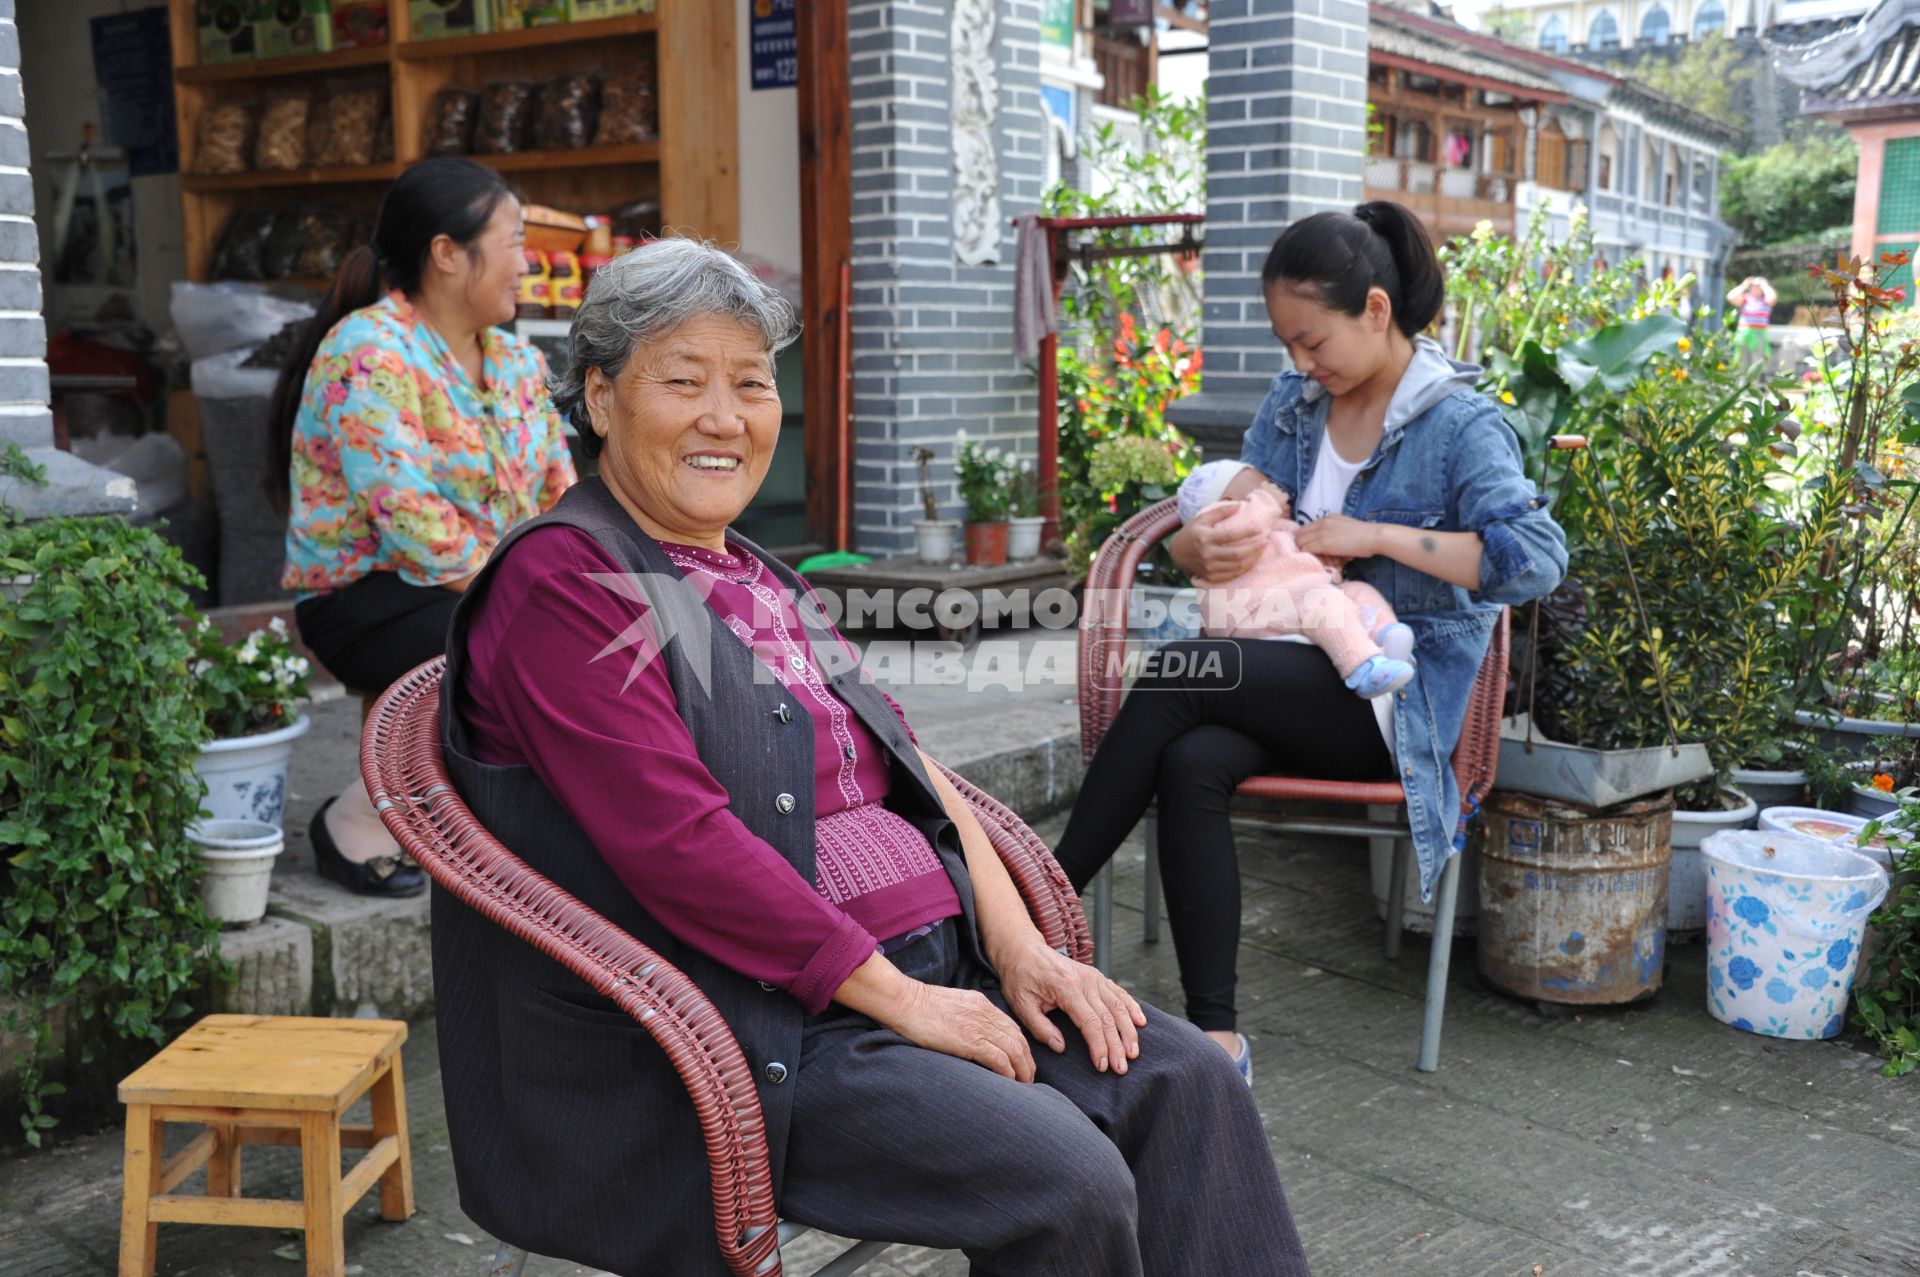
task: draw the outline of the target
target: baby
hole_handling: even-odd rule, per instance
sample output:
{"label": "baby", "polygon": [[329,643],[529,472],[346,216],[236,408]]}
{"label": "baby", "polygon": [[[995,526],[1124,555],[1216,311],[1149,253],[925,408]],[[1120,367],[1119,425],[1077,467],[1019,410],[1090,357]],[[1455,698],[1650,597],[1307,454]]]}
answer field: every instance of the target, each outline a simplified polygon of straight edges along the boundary
{"label": "baby", "polygon": [[1268,534],[1268,545],[1250,571],[1231,581],[1211,582],[1196,578],[1203,629],[1212,637],[1262,638],[1305,637],[1326,652],[1350,689],[1368,700],[1390,693],[1412,680],[1413,631],[1398,620],[1380,593],[1364,583],[1342,581],[1338,569],[1297,547],[1286,493],[1252,467],[1234,460],[1202,464],[1183,481],[1177,497],[1182,523],[1190,523],[1203,511],[1220,504],[1234,507],[1217,525],[1229,529],[1256,528]]}

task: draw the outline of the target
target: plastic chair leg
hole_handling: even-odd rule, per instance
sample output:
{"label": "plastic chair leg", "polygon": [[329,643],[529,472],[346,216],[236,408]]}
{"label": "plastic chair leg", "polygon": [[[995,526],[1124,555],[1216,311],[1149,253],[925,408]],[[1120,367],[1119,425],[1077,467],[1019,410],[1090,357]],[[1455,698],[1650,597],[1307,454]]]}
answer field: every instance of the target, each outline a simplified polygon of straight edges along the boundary
{"label": "plastic chair leg", "polygon": [[1160,928],[1160,899],[1161,883],[1159,865],[1157,808],[1150,806],[1145,816],[1144,840],[1146,857],[1145,864],[1143,938],[1147,944],[1158,943]]}
{"label": "plastic chair leg", "polygon": [[511,1246],[505,1243],[499,1243],[487,1277],[522,1277],[529,1257],[528,1252]]}
{"label": "plastic chair leg", "polygon": [[1400,954],[1405,918],[1406,897],[1413,855],[1411,839],[1393,839],[1393,850],[1388,892],[1387,915],[1384,926],[1382,950],[1386,960],[1397,960]]}
{"label": "plastic chair leg", "polygon": [[1097,872],[1090,884],[1093,908],[1090,920],[1094,950],[1094,966],[1103,973],[1110,973],[1112,938],[1112,867],[1110,861]]}
{"label": "plastic chair leg", "polygon": [[1422,1034],[1416,1068],[1424,1072],[1436,1072],[1450,962],[1455,914],[1459,884],[1461,855],[1455,854],[1448,860],[1436,892],[1435,929],[1429,961]]}

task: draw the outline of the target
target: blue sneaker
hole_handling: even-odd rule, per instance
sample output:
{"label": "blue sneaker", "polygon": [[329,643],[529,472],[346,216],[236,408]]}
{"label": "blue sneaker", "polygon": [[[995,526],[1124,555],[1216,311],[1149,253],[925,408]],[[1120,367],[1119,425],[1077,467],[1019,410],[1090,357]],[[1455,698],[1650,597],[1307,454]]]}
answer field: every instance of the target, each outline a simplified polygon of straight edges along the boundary
{"label": "blue sneaker", "polygon": [[1363,698],[1372,699],[1388,694],[1406,685],[1414,675],[1413,665],[1406,661],[1392,659],[1383,653],[1370,658],[1343,682]]}
{"label": "blue sneaker", "polygon": [[1250,1088],[1252,1079],[1252,1071],[1250,1051],[1250,1047],[1244,1035],[1236,1034],[1236,1038],[1239,1049],[1238,1053],[1234,1060],[1235,1066],[1246,1083]]}
{"label": "blue sneaker", "polygon": [[1408,662],[1413,652],[1415,640],[1412,629],[1403,623],[1395,622],[1380,628],[1371,635],[1375,643],[1379,645],[1383,654],[1394,661]]}

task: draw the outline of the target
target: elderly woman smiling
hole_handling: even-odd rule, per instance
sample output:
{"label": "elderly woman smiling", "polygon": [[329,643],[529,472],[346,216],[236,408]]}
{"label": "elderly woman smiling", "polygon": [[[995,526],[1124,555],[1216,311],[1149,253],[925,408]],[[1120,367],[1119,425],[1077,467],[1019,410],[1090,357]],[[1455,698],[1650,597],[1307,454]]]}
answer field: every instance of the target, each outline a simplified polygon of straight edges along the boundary
{"label": "elderly woman smiling", "polygon": [[[600,448],[600,474],[503,542],[455,612],[450,640],[443,742],[453,780],[484,823],[529,864],[683,969],[720,1010],[755,1071],[782,1215],[829,1232],[966,1250],[977,1273],[1118,1276],[1146,1273],[1304,1274],[1307,1269],[1252,1099],[1229,1060],[1192,1027],[1140,1005],[1100,974],[1047,948],[968,805],[918,751],[896,704],[851,668],[851,648],[808,606],[800,578],[729,529],[767,473],[781,420],[772,355],[795,336],[791,308],[728,255],[698,242],[668,239],[626,254],[598,272],[572,327],[570,370],[554,400]],[[647,1034],[560,967],[436,892],[433,935],[449,1118],[464,1210],[534,1250],[624,1274],[721,1274],[698,1127],[682,1084]]]}

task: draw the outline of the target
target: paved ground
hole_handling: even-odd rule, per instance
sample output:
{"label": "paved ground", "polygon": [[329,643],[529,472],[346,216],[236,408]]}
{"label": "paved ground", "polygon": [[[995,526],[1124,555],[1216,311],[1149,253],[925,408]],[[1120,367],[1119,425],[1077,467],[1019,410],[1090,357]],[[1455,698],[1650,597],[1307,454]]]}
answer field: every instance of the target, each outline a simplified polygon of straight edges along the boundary
{"label": "paved ground", "polygon": [[[1701,950],[1676,950],[1662,997],[1642,1008],[1548,1019],[1479,986],[1468,941],[1458,944],[1441,1073],[1413,1071],[1427,944],[1413,938],[1396,965],[1381,960],[1365,861],[1349,843],[1283,839],[1248,823],[1241,842],[1248,887],[1242,933],[1242,1005],[1256,1060],[1256,1093],[1317,1274],[1449,1277],[1916,1277],[1920,1266],[1920,1080],[1882,1080],[1870,1058],[1841,1044],[1780,1043],[1726,1029],[1705,1015]],[[111,1130],[44,1152],[0,1155],[0,1277],[105,1277],[116,1269],[120,1133]],[[348,1220],[349,1271],[373,1277],[482,1277],[493,1243],[460,1214],[450,1172],[432,1022],[417,1023],[406,1057],[419,1213],[406,1225],[383,1224],[365,1203]],[[1013,757],[1004,746],[1073,728],[1065,684],[1017,693],[922,682],[893,690],[936,758]],[[296,1234],[167,1225],[161,1231],[159,1273],[184,1277],[270,1277],[301,1272]],[[351,766],[352,706],[321,705],[315,730],[295,764],[287,872],[301,872],[306,818]],[[1160,1006],[1179,1007],[1172,946],[1140,943],[1141,855],[1137,843],[1121,853],[1116,953],[1120,977]],[[897,1249],[868,1270],[877,1277],[960,1277],[961,1257]],[[250,1152],[249,1183],[260,1193],[291,1193],[296,1173],[290,1149]],[[814,1238],[789,1249],[790,1269],[805,1274],[828,1247]],[[529,1277],[579,1277],[589,1270],[557,1261],[534,1261]],[[1038,823],[1043,837],[1058,835],[1059,817]]]}
{"label": "paved ground", "polygon": [[[1249,885],[1241,951],[1246,1028],[1256,1049],[1256,1092],[1317,1273],[1452,1277],[1612,1277],[1892,1277],[1920,1273],[1920,1088],[1880,1078],[1868,1057],[1838,1044],[1788,1044],[1734,1032],[1705,1016],[1700,949],[1678,951],[1663,996],[1645,1008],[1550,1020],[1481,988],[1472,975],[1471,943],[1460,943],[1441,1073],[1412,1071],[1426,944],[1412,941],[1396,966],[1380,959],[1365,866],[1340,843],[1289,843],[1249,827],[1242,840]],[[0,1160],[0,1276],[102,1277],[115,1271],[119,1144],[114,1131],[43,1153]],[[349,1219],[350,1270],[376,1277],[480,1277],[492,1243],[459,1213],[452,1184],[431,1024],[418,1025],[406,1054],[420,1212],[406,1225],[383,1224],[365,1203]],[[227,1277],[297,1273],[298,1238],[266,1232],[170,1226],[161,1229],[161,1274]],[[1139,850],[1124,853],[1116,947],[1124,977],[1154,1002],[1178,1005],[1171,946],[1139,943]],[[960,1257],[898,1250],[870,1270],[878,1277],[963,1274]],[[262,1150],[248,1177],[264,1193],[293,1187],[290,1151]],[[551,1260],[530,1266],[534,1277],[570,1277],[589,1270]]]}

